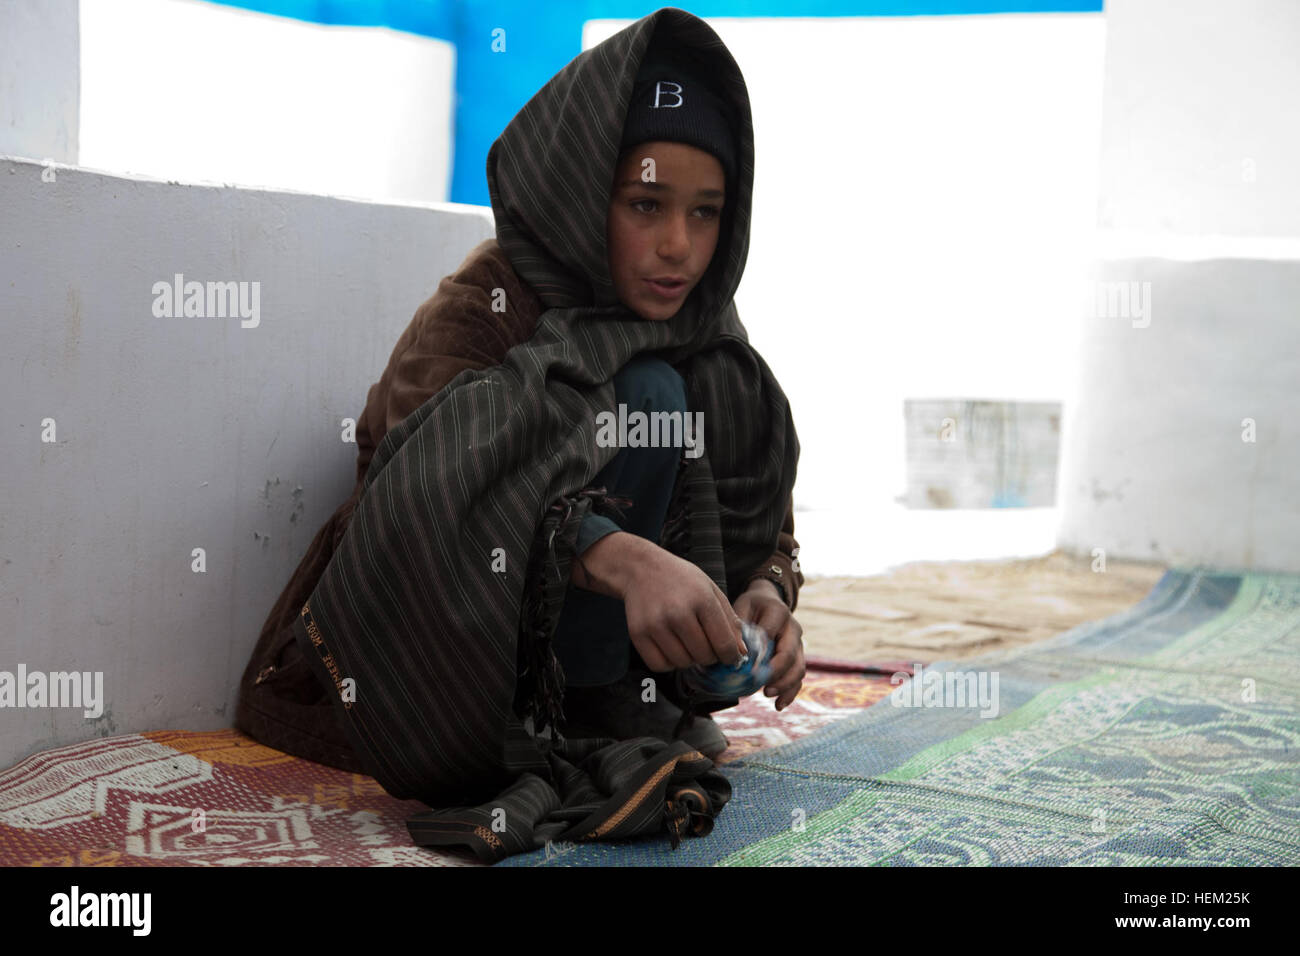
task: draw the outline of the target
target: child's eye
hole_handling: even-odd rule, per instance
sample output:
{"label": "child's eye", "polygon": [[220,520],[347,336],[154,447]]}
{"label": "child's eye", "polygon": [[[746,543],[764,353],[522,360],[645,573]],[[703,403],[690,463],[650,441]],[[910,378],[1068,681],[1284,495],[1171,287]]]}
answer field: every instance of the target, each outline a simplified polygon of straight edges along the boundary
{"label": "child's eye", "polygon": [[[712,205],[699,207],[698,211],[706,213],[701,218],[708,220],[717,219],[721,211],[719,207]],[[641,199],[629,203],[633,208],[637,208],[646,205],[653,207],[657,207],[657,201],[652,199]],[[651,209],[638,210],[648,214],[655,210]]]}

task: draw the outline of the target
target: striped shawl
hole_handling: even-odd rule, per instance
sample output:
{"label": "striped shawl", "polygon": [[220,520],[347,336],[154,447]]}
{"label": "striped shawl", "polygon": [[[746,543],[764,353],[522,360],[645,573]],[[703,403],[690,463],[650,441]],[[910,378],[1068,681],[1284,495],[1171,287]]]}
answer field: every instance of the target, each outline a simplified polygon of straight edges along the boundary
{"label": "striped shawl", "polygon": [[[707,24],[682,10],[664,7],[571,61],[521,109],[488,153],[487,174],[500,247],[546,307],[532,336],[493,367],[463,372],[385,435],[375,452],[347,532],[295,623],[295,636],[320,680],[339,689],[334,702],[354,747],[374,777],[395,797],[420,799],[433,808],[408,823],[417,844],[464,843],[490,860],[543,846],[547,840],[615,839],[668,827],[671,836],[706,833],[731,790],[709,760],[681,742],[565,739],[555,732],[564,681],[549,645],[568,584],[578,525],[591,510],[610,506],[592,480],[619,450],[596,443],[597,413],[616,407],[612,376],[635,355],[653,351],[684,375],[691,409],[704,412],[704,454],[682,459],[664,545],[702,568],[732,601],[775,546],[795,478],[799,448],[787,399],[765,362],[750,345],[732,300],[747,257],[753,171],[753,137],[745,80],[724,45]],[[712,68],[738,115],[739,173],[711,268],[672,320],[643,321],[618,301],[609,276],[604,230],[620,135],[637,67],[656,31]]]}

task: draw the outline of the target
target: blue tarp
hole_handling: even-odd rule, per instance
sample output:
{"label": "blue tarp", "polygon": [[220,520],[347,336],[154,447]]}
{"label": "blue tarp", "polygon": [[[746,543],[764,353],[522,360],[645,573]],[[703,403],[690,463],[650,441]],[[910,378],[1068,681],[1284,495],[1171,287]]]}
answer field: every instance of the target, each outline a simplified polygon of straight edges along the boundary
{"label": "blue tarp", "polygon": [[[591,19],[637,19],[663,6],[679,6],[700,17],[879,17],[1029,13],[1101,13],[1103,0],[804,0],[713,0],[688,4],[623,0],[573,0],[567,3],[539,3],[531,0],[215,0],[231,6],[322,24],[384,27],[447,41],[456,47],[454,154],[450,201],[489,205],[485,172],[486,156],[492,143],[524,103],[581,50],[582,24]],[[493,38],[504,29],[505,51],[493,51]]]}

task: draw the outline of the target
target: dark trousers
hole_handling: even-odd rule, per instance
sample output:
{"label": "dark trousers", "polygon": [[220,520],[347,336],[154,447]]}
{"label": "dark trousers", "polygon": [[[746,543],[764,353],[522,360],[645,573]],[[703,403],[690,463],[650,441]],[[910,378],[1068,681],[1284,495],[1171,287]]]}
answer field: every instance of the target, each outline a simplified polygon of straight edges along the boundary
{"label": "dark trousers", "polygon": [[[570,585],[553,640],[554,648],[569,686],[586,687],[610,683],[625,675],[636,651],[631,646],[623,601]],[[621,521],[593,514],[585,518],[579,532],[577,548],[579,555],[605,535],[622,530],[659,542],[683,449],[676,447],[623,447],[597,475],[591,484],[606,486],[608,494],[632,500]],[[634,410],[687,413],[685,381],[666,361],[648,356],[636,356],[613,377],[617,404],[625,404],[630,415]]]}

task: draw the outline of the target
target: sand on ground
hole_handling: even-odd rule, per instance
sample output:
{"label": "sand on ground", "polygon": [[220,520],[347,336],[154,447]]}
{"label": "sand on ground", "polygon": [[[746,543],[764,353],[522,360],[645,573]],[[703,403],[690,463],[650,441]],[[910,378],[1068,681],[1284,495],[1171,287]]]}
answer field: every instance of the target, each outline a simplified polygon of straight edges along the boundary
{"label": "sand on ground", "polygon": [[1104,571],[1094,571],[1092,557],[1075,557],[1058,550],[1038,557],[979,561],[912,562],[869,577],[806,577],[794,615],[803,629],[805,654],[867,662],[906,661],[926,663],[967,658],[1048,638],[1088,621],[1104,618],[1131,607],[1147,595],[1168,567],[1153,563],[1107,560]]}

